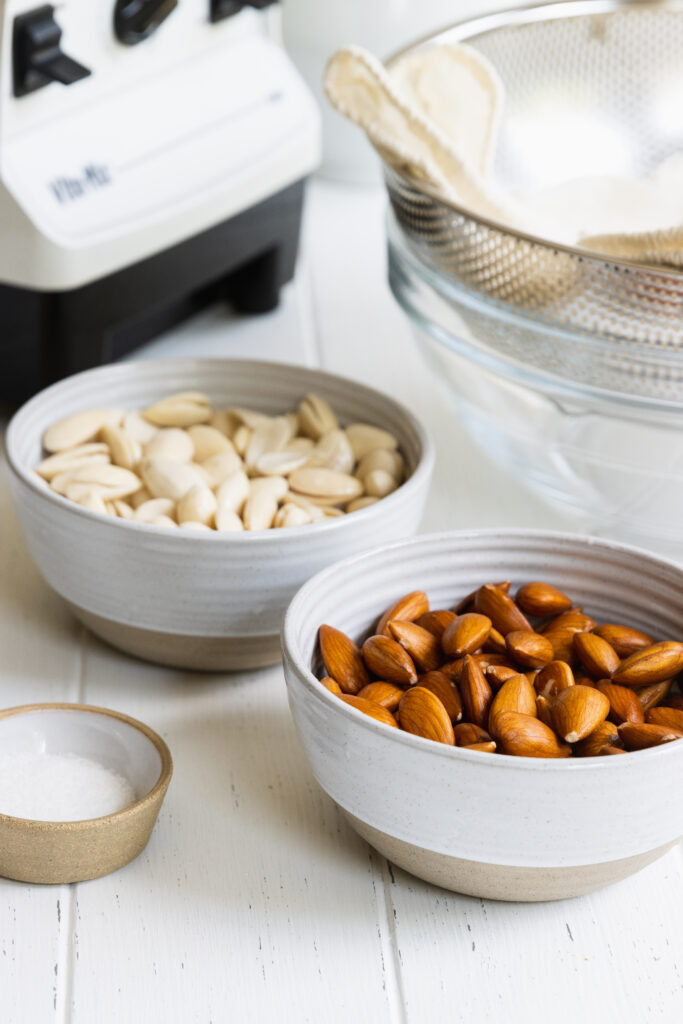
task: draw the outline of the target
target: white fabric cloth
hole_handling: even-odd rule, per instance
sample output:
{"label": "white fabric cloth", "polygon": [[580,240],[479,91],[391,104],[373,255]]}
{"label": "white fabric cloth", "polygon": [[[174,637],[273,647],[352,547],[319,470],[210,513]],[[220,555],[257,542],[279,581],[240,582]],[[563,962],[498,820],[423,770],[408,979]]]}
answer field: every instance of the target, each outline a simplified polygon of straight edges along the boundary
{"label": "white fabric cloth", "polygon": [[512,197],[497,185],[492,174],[505,98],[503,84],[489,61],[471,47],[462,44],[425,47],[395,61],[390,70],[364,49],[352,45],[337,52],[327,66],[324,85],[328,97],[338,111],[361,127],[386,160],[397,169],[426,182],[446,199],[468,208],[474,214],[553,241],[580,246],[602,254],[649,264],[683,267],[683,153],[672,156],[648,179],[640,181],[602,177],[575,178],[545,190]]}

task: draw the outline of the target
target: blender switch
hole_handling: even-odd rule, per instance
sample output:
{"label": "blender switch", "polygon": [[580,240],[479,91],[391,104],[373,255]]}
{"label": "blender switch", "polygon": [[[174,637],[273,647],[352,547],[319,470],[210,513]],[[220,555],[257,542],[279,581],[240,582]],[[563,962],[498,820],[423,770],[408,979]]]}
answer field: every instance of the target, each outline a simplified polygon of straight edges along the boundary
{"label": "blender switch", "polygon": [[90,70],[66,55],[60,48],[62,32],[54,17],[54,7],[47,5],[14,18],[13,32],[13,90],[16,97],[22,96],[55,81],[65,85],[70,85],[90,75]]}

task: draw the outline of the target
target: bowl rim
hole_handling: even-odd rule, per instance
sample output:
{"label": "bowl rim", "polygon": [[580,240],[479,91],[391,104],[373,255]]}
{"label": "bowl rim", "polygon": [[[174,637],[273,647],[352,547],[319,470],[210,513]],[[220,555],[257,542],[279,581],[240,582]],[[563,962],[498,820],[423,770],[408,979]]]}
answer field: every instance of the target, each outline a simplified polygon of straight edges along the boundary
{"label": "bowl rim", "polygon": [[[4,445],[8,465],[13,475],[38,496],[70,512],[110,529],[123,529],[155,537],[175,537],[191,544],[207,542],[223,545],[258,543],[271,546],[280,544],[285,536],[299,542],[314,530],[316,535],[336,532],[357,522],[365,523],[376,519],[381,521],[383,510],[390,509],[429,483],[435,460],[435,447],[430,435],[422,423],[408,407],[393,397],[360,381],[322,369],[286,362],[232,358],[201,358],[173,357],[164,359],[128,360],[92,368],[59,380],[31,397],[12,415],[5,434]],[[122,376],[143,366],[168,369],[185,367],[187,371],[212,365],[226,373],[234,366],[261,372],[273,367],[324,378],[356,391],[361,390],[390,404],[416,437],[419,448],[417,463],[411,475],[393,492],[372,505],[350,514],[291,528],[232,532],[227,531],[173,530],[167,527],[113,517],[81,506],[56,493],[31,469],[26,469],[14,450],[22,416],[40,404],[47,397],[65,388],[74,381],[92,377],[104,377],[117,373]]]}
{"label": "bowl rim", "polygon": [[[324,687],[303,661],[296,640],[298,608],[311,588],[332,583],[339,569],[355,568],[382,555],[429,543],[505,536],[512,541],[533,537],[550,541],[568,541],[584,543],[590,547],[601,547],[620,554],[645,558],[659,567],[678,571],[683,586],[683,567],[642,548],[578,533],[527,528],[486,528],[433,532],[385,545],[339,561],[312,576],[295,594],[284,616],[281,633],[281,643],[285,666],[289,665],[312,698],[357,726],[370,731],[389,742],[395,742],[432,756],[458,761],[463,759],[490,768],[504,766],[520,771],[619,771],[620,758],[595,756],[582,758],[536,758],[478,751],[469,751],[414,735],[379,722],[343,701]],[[656,760],[672,756],[671,748],[677,749],[675,741],[644,750],[629,752],[643,759]],[[679,753],[683,753],[683,741],[681,739]],[[285,679],[289,690],[289,681],[285,670]]]}
{"label": "bowl rim", "polygon": [[173,772],[173,762],[169,748],[161,736],[143,722],[125,714],[108,708],[76,702],[42,702],[16,706],[0,710],[0,720],[16,715],[28,714],[38,711],[75,711],[79,713],[93,713],[121,721],[141,733],[156,748],[161,760],[160,774],[153,787],[141,797],[118,811],[97,817],[70,821],[54,821],[46,819],[31,819],[0,813],[0,826],[29,827],[33,829],[54,832],[71,832],[88,831],[94,827],[106,823],[118,824],[146,809],[157,801],[160,793],[162,798],[170,782]]}
{"label": "bowl rim", "polygon": [[[459,20],[418,38],[392,53],[385,61],[387,67],[408,53],[444,41],[472,44],[477,36],[503,27],[600,14],[615,14],[623,11],[654,8],[651,0],[557,0],[551,3],[530,4],[516,8],[502,8],[484,15]],[[674,267],[649,265],[633,259],[602,256],[595,251],[576,245],[558,242],[530,232],[511,228],[500,221],[476,214],[463,205],[442,196],[435,187],[396,168],[387,162],[379,149],[371,142],[384,168],[411,188],[472,221],[514,239],[520,239],[542,247],[564,253],[585,262],[603,265],[616,271],[633,269],[643,271],[665,279],[682,280],[683,271]],[[662,10],[683,12],[680,5],[666,0],[658,0],[657,7]]]}

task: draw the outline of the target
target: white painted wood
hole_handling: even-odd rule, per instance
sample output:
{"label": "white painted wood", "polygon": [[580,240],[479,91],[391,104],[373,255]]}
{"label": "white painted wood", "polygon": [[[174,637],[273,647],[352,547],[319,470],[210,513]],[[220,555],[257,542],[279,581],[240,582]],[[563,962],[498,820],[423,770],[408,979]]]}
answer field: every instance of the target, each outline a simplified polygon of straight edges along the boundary
{"label": "white painted wood", "polygon": [[[140,859],[111,877],[71,887],[41,888],[0,881],[0,1019],[3,1024],[76,1024],[254,1022],[413,1024],[429,1021],[607,1021],[678,1021],[682,1016],[683,874],[680,851],[609,891],[561,904],[526,906],[484,903],[443,892],[395,870],[357,838],[314,784],[293,731],[280,669],[228,677],[179,673],[136,662],[83,635],[37,576],[20,539],[3,475],[0,480],[0,683],[3,705],[46,699],[83,699],[133,714],[160,731],[171,747],[177,770],[151,844]],[[310,192],[301,265],[277,312],[258,318],[235,318],[216,307],[145,348],[140,357],[180,355],[240,355],[318,365],[362,379],[412,404],[438,440],[439,463],[425,528],[489,525],[568,526],[561,514],[547,511],[514,480],[501,478],[469,444],[413,345],[411,335],[385,284],[381,194],[315,183]]]}

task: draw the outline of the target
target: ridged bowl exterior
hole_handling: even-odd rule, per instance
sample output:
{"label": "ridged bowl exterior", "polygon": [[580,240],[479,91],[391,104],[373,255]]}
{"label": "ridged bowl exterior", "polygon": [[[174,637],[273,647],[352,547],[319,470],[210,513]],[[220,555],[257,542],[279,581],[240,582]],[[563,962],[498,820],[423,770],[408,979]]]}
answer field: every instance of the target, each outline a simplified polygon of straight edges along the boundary
{"label": "ridged bowl exterior", "polygon": [[[356,382],[304,367],[255,361],[205,359],[123,363],[80,373],[45,390],[21,407],[9,425],[6,441],[12,494],[31,554],[47,582],[94,628],[119,645],[139,654],[128,637],[138,632],[155,637],[156,649],[163,650],[163,637],[209,638],[225,638],[250,645],[249,667],[271,662],[283,612],[296,589],[311,575],[340,558],[368,549],[382,540],[398,539],[416,532],[424,508],[433,462],[432,443],[411,413],[390,398]],[[411,475],[395,493],[368,509],[324,523],[295,528],[239,534],[195,534],[116,519],[87,510],[50,491],[31,470],[41,459],[41,436],[48,425],[73,412],[99,406],[141,409],[163,396],[183,390],[204,390],[218,407],[239,404],[277,415],[291,408],[308,392],[316,391],[330,402],[343,422],[363,421],[384,427],[397,436]],[[228,650],[211,668],[233,668]],[[100,623],[122,627],[111,635]],[[266,654],[258,658],[261,642]]]}
{"label": "ridged bowl exterior", "polygon": [[[290,604],[283,626],[284,663],[290,706],[306,753],[319,784],[354,821],[369,827],[360,832],[397,840],[393,847],[441,854],[455,862],[550,870],[620,861],[670,846],[683,832],[683,741],[620,757],[561,760],[522,758],[468,751],[431,742],[385,726],[343,703],[318,683],[317,633],[320,623],[332,624],[359,641],[369,633],[383,610],[404,593],[424,588],[433,608],[448,607],[482,583],[510,578],[514,589],[525,581],[546,580],[560,587],[597,620],[622,622],[643,628],[661,639],[683,637],[683,569],[639,550],[579,536],[516,530],[430,534],[339,563],[308,581]],[[525,898],[556,898],[584,891],[572,878],[563,887]],[[460,888],[481,895],[504,896],[489,882],[482,888]],[[420,875],[419,858],[414,857],[408,868]],[[617,877],[622,877],[646,863],[646,858]]]}

